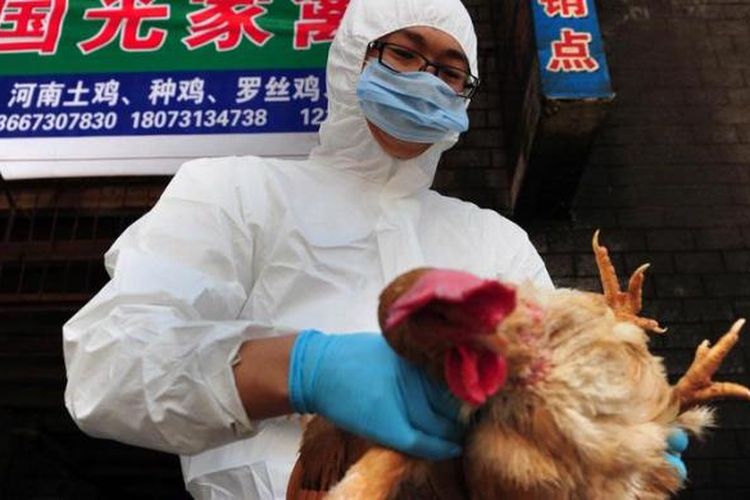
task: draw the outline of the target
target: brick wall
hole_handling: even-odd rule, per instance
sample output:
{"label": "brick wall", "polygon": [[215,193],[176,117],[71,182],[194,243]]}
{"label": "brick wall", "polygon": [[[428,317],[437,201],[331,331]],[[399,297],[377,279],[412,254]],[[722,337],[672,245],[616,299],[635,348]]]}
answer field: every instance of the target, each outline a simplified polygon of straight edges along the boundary
{"label": "brick wall", "polygon": [[[622,278],[643,262],[651,262],[645,289],[644,312],[670,328],[668,335],[653,339],[654,348],[665,358],[672,379],[683,373],[692,359],[693,349],[703,338],[714,340],[738,317],[750,316],[750,0],[613,0],[597,3],[617,99],[596,141],[569,218],[562,220],[536,220],[527,227],[558,286],[600,290],[589,243],[594,228],[601,228],[603,241],[610,249]],[[472,104],[472,117],[480,117],[455,153],[446,157],[443,174],[454,184],[438,186],[448,193],[467,196],[482,205],[507,213],[507,186],[495,177],[505,172],[501,126],[493,120],[499,114],[499,98],[492,84],[492,47],[482,44],[485,83],[483,98]],[[750,498],[750,403],[718,403],[719,427],[704,444],[694,440],[686,454],[691,483],[680,499]],[[725,362],[717,377],[750,384],[750,333],[746,335]],[[480,34],[488,33],[486,9],[489,1],[466,1],[477,21]],[[491,195],[493,186],[503,187],[503,193]],[[470,171],[463,163],[476,159]]]}
{"label": "brick wall", "polygon": [[469,199],[481,206],[506,211],[509,203],[509,181],[504,146],[498,67],[495,60],[496,54],[493,14],[495,10],[490,8],[490,0],[464,0],[473,19],[478,37],[478,55],[480,76],[482,83],[479,91],[473,99],[469,109],[471,127],[469,132],[461,137],[458,144],[444,155],[436,176],[434,187],[440,191],[464,199]]}

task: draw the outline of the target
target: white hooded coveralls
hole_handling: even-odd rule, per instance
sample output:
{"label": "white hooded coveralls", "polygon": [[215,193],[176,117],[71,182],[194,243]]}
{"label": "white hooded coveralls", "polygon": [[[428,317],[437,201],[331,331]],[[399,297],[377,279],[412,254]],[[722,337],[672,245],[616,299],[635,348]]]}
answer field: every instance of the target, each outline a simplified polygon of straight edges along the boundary
{"label": "white hooded coveralls", "polygon": [[183,474],[188,489],[197,499],[282,499],[298,447],[301,427],[296,417],[249,421],[238,395],[231,370],[242,342],[311,327],[330,332],[379,331],[376,315],[378,293],[394,276],[418,266],[448,267],[515,282],[530,280],[542,286],[552,286],[542,261],[522,230],[496,213],[429,190],[440,155],[456,138],[437,144],[415,159],[402,162],[387,155],[371,136],[357,102],[355,88],[369,42],[398,29],[415,25],[436,27],[455,37],[469,58],[472,73],[477,74],[475,34],[468,14],[459,0],[352,0],[330,51],[327,72],[329,115],[320,132],[320,144],[306,161],[284,161],[251,156],[191,161],[181,168],[153,209],[125,231],[104,257],[111,281],[64,326],[64,347],[68,381],[64,399],[71,415],[87,434],[182,455]]}

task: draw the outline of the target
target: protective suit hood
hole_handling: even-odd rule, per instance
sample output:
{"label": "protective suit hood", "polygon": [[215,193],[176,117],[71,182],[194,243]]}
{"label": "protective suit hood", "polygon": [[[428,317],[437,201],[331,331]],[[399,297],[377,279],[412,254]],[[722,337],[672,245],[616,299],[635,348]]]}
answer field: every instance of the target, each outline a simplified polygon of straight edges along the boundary
{"label": "protective suit hood", "polygon": [[456,39],[467,56],[472,74],[478,75],[476,54],[477,42],[471,18],[460,0],[351,0],[330,50],[327,67],[328,116],[320,130],[320,145],[311,152],[310,158],[313,162],[342,169],[386,187],[390,191],[400,194],[408,194],[428,187],[432,183],[441,153],[456,143],[457,135],[435,144],[418,157],[408,160],[400,160],[387,154],[373,138],[357,101],[356,88],[369,42],[397,30],[414,26],[427,26],[441,30]]}

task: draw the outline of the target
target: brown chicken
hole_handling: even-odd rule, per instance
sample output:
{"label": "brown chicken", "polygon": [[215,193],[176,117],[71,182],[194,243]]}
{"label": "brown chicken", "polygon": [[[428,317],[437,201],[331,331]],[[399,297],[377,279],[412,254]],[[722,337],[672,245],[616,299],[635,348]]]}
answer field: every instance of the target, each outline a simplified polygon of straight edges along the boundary
{"label": "brown chicken", "polygon": [[394,350],[445,382],[454,394],[466,403],[464,415],[471,423],[462,459],[444,462],[418,460],[345,433],[319,417],[313,418],[305,431],[300,457],[289,484],[288,498],[371,499],[403,498],[488,499],[630,499],[665,498],[682,487],[677,471],[665,460],[666,438],[672,427],[680,427],[698,435],[712,423],[712,410],[699,404],[720,397],[750,398],[750,390],[737,384],[712,382],[711,377],[737,340],[744,320],[738,320],[713,348],[703,341],[688,372],[673,386],[669,385],[661,360],[648,352],[646,330],[664,332],[656,321],[638,316],[641,308],[641,292],[646,266],[639,268],[630,279],[627,292],[622,292],[609,257],[594,234],[593,245],[604,291],[603,295],[567,289],[539,290],[528,284],[515,287],[453,271],[419,269],[398,277],[382,294],[379,315],[383,331]]}

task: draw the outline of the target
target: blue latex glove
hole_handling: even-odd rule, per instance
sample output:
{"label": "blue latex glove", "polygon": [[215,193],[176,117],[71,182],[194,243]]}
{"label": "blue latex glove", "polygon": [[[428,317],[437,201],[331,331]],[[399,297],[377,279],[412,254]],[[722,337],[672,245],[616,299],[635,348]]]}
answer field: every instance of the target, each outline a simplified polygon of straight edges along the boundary
{"label": "blue latex glove", "polygon": [[681,453],[688,447],[688,434],[683,430],[678,428],[674,428],[667,437],[667,443],[668,447],[665,456],[668,462],[676,468],[681,479],[684,482],[687,478],[687,470],[685,465],[681,458]]}
{"label": "blue latex glove", "polygon": [[463,429],[457,419],[460,405],[445,386],[431,380],[424,372],[397,355],[380,334],[363,333],[340,335],[326,335],[311,329],[299,333],[292,350],[289,373],[290,402],[298,413],[318,413],[341,428],[403,452],[434,460],[448,459],[460,455]]}

